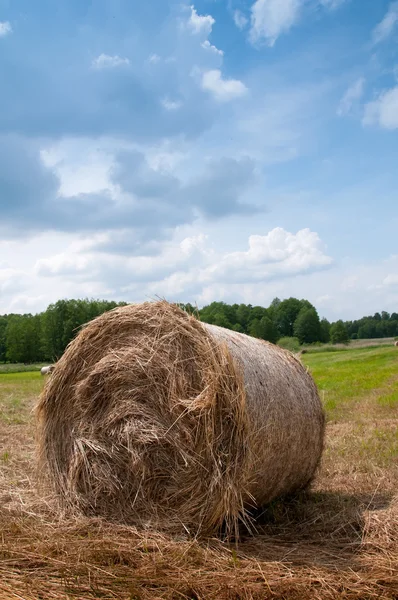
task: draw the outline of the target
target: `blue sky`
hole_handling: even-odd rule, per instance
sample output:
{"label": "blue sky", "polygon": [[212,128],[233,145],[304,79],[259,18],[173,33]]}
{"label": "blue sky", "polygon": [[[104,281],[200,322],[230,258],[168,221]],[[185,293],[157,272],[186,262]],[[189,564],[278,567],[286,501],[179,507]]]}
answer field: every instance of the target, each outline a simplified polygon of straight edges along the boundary
{"label": "blue sky", "polygon": [[0,107],[0,312],[36,312],[61,297],[98,297],[139,301],[157,296],[202,304],[215,300],[268,305],[274,297],[304,296],[315,304],[320,314],[331,319],[359,317],[379,310],[396,311],[398,306],[398,1],[364,0],[200,0],[194,2],[104,0],[0,0],[0,66],[2,81]]}

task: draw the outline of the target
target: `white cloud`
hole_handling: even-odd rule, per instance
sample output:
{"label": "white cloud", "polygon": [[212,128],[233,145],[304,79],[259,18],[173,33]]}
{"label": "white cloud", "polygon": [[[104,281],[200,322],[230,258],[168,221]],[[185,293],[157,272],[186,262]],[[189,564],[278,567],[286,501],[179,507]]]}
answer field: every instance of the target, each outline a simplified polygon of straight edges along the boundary
{"label": "white cloud", "polygon": [[110,151],[106,151],[99,142],[94,145],[87,140],[71,138],[59,141],[41,151],[40,156],[45,166],[54,171],[60,180],[59,195],[63,197],[71,197],[77,195],[95,193],[108,189],[113,191],[114,189],[109,178],[109,173],[113,163],[113,157]]}
{"label": "white cloud", "polygon": [[207,40],[206,40],[200,45],[205,49],[221,56],[225,55],[224,54],[224,52],[213,45]]}
{"label": "white cloud", "polygon": [[92,67],[96,69],[100,69],[115,68],[123,66],[127,66],[131,63],[128,58],[123,58],[117,55],[112,56],[102,53],[96,58],[92,62]]}
{"label": "white cloud", "polygon": [[10,22],[6,21],[4,22],[0,22],[0,37],[4,37],[9,34],[11,34],[13,30],[12,29]]}
{"label": "white cloud", "polygon": [[194,34],[199,34],[208,37],[212,30],[215,20],[211,15],[199,15],[193,5],[189,8],[191,9],[191,14],[188,21],[188,26]]}
{"label": "white cloud", "polygon": [[223,79],[221,71],[217,69],[204,72],[202,76],[202,80],[201,84],[203,89],[213,94],[216,99],[221,102],[227,102],[233,99],[244,96],[248,91],[247,87],[239,80],[231,79]]}
{"label": "white cloud", "polygon": [[352,108],[353,104],[361,98],[363,94],[364,90],[365,79],[361,77],[354,82],[347,90],[341,100],[338,107],[337,112],[338,116],[343,116],[349,114]]}
{"label": "white cloud", "polygon": [[[272,47],[280,35],[289,31],[297,22],[301,14],[302,10],[311,5],[311,1],[307,0],[256,0],[251,8],[251,20],[250,41],[255,44],[264,40],[267,45]],[[313,0],[313,3],[317,3],[329,10],[335,10],[348,0]],[[234,14],[234,19],[237,26],[242,29],[245,27],[247,20],[238,10]]]}
{"label": "white cloud", "polygon": [[397,86],[387,91],[382,92],[376,100],[369,103],[365,106],[365,110],[363,120],[363,125],[378,125],[382,128],[392,130],[398,128],[398,86]]}
{"label": "white cloud", "polygon": [[235,10],[233,14],[233,18],[236,26],[241,30],[243,30],[247,25],[249,21],[248,20],[246,16],[239,10]]}
{"label": "white cloud", "polygon": [[266,235],[253,235],[249,237],[249,250],[229,253],[216,253],[209,244],[207,236],[203,234],[186,237],[179,242],[166,242],[160,253],[153,256],[120,256],[93,252],[89,244],[72,244],[65,252],[37,261],[33,270],[36,275],[44,277],[71,277],[87,281],[110,279],[125,289],[127,281],[131,280],[152,283],[155,287],[150,289],[155,293],[163,293],[172,280],[183,291],[184,283],[200,292],[201,286],[221,282],[228,284],[252,283],[274,279],[282,279],[288,276],[306,273],[323,269],[332,263],[332,259],[324,253],[322,243],[317,234],[308,229],[304,229],[293,234],[281,228],[275,228]]}
{"label": "white cloud", "polygon": [[332,259],[323,253],[323,245],[318,234],[307,229],[299,230],[296,235],[286,231],[282,228],[277,227],[264,236],[258,235],[249,236],[249,250],[242,252],[235,252],[227,254],[208,270],[217,280],[226,279],[230,281],[234,278],[237,282],[263,280],[275,277],[279,278],[292,274],[296,274],[326,267],[332,263]]}
{"label": "white cloud", "polygon": [[[317,234],[306,229],[293,234],[277,227],[264,236],[250,236],[248,251],[228,253],[218,253],[200,246],[200,258],[202,265],[192,267],[191,259],[188,268],[175,270],[160,281],[155,281],[149,285],[148,292],[151,297],[158,295],[174,300],[188,299],[201,305],[212,302],[215,298],[232,302],[239,301],[268,305],[275,294],[273,286],[284,285],[290,288],[294,277],[324,270],[332,263],[332,259],[324,254],[321,242]],[[300,292],[299,297],[306,295]]]}
{"label": "white cloud", "polygon": [[396,1],[391,3],[388,10],[382,21],[374,28],[372,36],[374,44],[380,43],[388,38],[392,33],[395,27],[398,23],[398,2]]}
{"label": "white cloud", "polygon": [[398,284],[398,274],[388,274],[383,281],[383,284],[386,286],[397,286]]}
{"label": "white cloud", "polygon": [[182,102],[180,101],[173,101],[167,98],[163,98],[165,99],[162,99],[161,103],[164,108],[169,111],[173,111],[177,110],[182,107]]}
{"label": "white cloud", "polygon": [[323,6],[328,9],[332,10],[336,9],[342,5],[343,3],[347,1],[348,0],[319,0],[322,6]]}
{"label": "white cloud", "polygon": [[316,306],[323,306],[328,304],[332,299],[332,298],[329,294],[325,294],[316,298]]}
{"label": "white cloud", "polygon": [[24,272],[18,269],[10,268],[0,268],[0,293],[3,295],[13,294],[23,288],[26,280],[26,276]]}
{"label": "white cloud", "polygon": [[155,53],[153,53],[148,57],[148,61],[153,64],[154,64],[158,63],[161,59],[161,57]]}
{"label": "white cloud", "polygon": [[25,294],[20,294],[12,298],[10,305],[10,311],[18,313],[24,313],[28,312],[33,314],[39,310],[41,310],[37,308],[44,305],[46,299],[44,295],[33,296],[29,296]]}
{"label": "white cloud", "polygon": [[300,0],[256,0],[251,9],[251,25],[250,38],[253,44],[264,39],[269,46],[273,46],[277,38],[283,33],[288,31],[295,23],[298,19],[301,6]]}
{"label": "white cloud", "polygon": [[57,254],[48,259],[39,259],[34,266],[34,273],[41,276],[76,275],[80,273],[85,273],[93,267],[90,257],[83,254],[74,254],[68,251],[66,252]]}
{"label": "white cloud", "polygon": [[0,242],[0,248],[12,261],[12,265],[0,269],[0,313],[38,311],[60,298],[96,297],[137,302],[161,296],[171,301],[189,301],[201,305],[217,300],[267,306],[275,296],[286,298],[291,296],[308,299],[320,310],[320,314],[332,320],[358,318],[381,310],[396,311],[398,300],[398,256],[365,264],[344,261],[332,262],[317,234],[307,229],[292,233],[278,227],[263,235],[249,236],[248,248],[244,249],[244,238],[231,246],[241,248],[235,252],[226,251],[222,241],[214,232],[209,239],[199,228],[191,229],[189,234],[176,232],[173,241],[159,243],[156,254],[148,255],[141,249],[142,255],[118,255],[105,248],[98,252],[98,237],[118,240],[121,232],[111,232],[82,239],[76,236],[45,235],[39,239],[22,242]]}
{"label": "white cloud", "polygon": [[[90,240],[86,240],[84,244],[71,244],[67,251],[47,258],[38,260],[34,267],[34,271],[37,275],[45,277],[70,277],[87,281],[96,281],[111,280],[114,284],[124,289],[128,289],[127,281],[148,282],[160,281],[174,272],[189,270],[192,263],[198,266],[211,255],[211,251],[205,247],[207,237],[202,234],[185,238],[180,242],[166,242],[161,249],[161,253],[153,256],[147,255],[140,255],[129,257],[107,253],[99,253],[93,252],[90,246]],[[85,246],[87,251],[83,251]]]}

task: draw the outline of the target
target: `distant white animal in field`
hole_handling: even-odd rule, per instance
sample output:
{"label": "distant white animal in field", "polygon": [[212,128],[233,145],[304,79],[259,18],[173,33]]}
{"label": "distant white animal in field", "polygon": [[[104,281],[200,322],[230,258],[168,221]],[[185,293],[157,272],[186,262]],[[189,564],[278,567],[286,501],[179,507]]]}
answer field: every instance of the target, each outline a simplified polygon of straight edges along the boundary
{"label": "distant white animal in field", "polygon": [[394,344],[394,346],[398,347],[398,342],[397,340]]}
{"label": "distant white animal in field", "polygon": [[41,375],[45,375],[51,373],[54,369],[54,365],[49,365],[51,366],[46,366],[41,368]]}

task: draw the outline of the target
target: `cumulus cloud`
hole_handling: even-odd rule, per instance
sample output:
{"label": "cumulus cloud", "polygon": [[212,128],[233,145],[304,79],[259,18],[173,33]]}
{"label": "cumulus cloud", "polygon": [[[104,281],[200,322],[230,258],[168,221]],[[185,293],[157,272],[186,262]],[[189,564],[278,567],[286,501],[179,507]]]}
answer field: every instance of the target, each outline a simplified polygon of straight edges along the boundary
{"label": "cumulus cloud", "polygon": [[[292,234],[281,228],[276,228],[264,236],[249,236],[249,250],[230,253],[218,253],[210,251],[207,255],[201,250],[202,266],[198,266],[177,270],[159,281],[153,282],[148,288],[152,295],[161,295],[174,299],[188,299],[201,304],[212,301],[216,298],[228,301],[241,301],[258,303],[265,289],[269,290],[270,283],[289,281],[290,286],[292,277],[322,271],[331,265],[332,259],[324,254],[321,241],[316,233],[305,230]],[[272,300],[272,295],[267,301],[260,300],[265,305]]]}
{"label": "cumulus cloud", "polygon": [[386,286],[398,286],[398,275],[396,274],[389,274],[384,278],[383,283]]}
{"label": "cumulus cloud", "polygon": [[0,268],[0,295],[12,295],[21,290],[25,288],[26,282],[26,274],[22,271],[18,269],[10,268]]}
{"label": "cumulus cloud", "polygon": [[157,64],[161,59],[161,58],[158,54],[154,53],[153,53],[149,55],[148,60],[149,62],[153,64]]}
{"label": "cumulus cloud", "polygon": [[4,37],[13,32],[12,27],[9,21],[3,21],[5,22],[0,22],[0,37]]}
{"label": "cumulus cloud", "polygon": [[109,188],[96,193],[78,193],[69,197],[59,195],[60,180],[54,170],[46,167],[40,157],[40,151],[36,144],[15,136],[0,137],[0,148],[3,158],[0,162],[0,207],[2,214],[0,229],[4,237],[11,237],[37,231],[83,231],[127,227],[157,227],[153,212],[154,208],[158,223],[164,228],[174,226],[190,218],[190,206],[187,211],[173,207],[173,203],[162,205],[161,200],[175,182],[166,176],[162,176],[149,168],[140,154],[131,156],[128,161],[130,173],[126,172],[123,153],[114,170],[114,176],[121,179],[114,182],[136,197],[120,194],[115,197]]}
{"label": "cumulus cloud", "polygon": [[[304,0],[256,0],[251,8],[251,18],[250,41],[254,44],[264,41],[268,46],[272,47],[281,35],[288,32],[298,21],[303,11],[309,3]],[[331,10],[335,10],[348,0],[314,0],[314,3],[318,3],[326,9]],[[238,14],[238,22],[234,20],[239,28],[240,24],[240,17]]]}
{"label": "cumulus cloud", "polygon": [[[159,208],[159,214],[166,214],[160,220],[173,218],[180,219],[180,223],[186,223],[193,222],[195,210],[209,219],[235,214],[251,214],[259,210],[249,203],[243,203],[242,200],[255,181],[255,163],[252,159],[245,157],[238,159],[231,158],[209,159],[202,170],[184,183],[175,175],[166,170],[158,170],[151,166],[146,158],[140,153],[136,151],[119,153],[112,175],[112,180],[120,185],[123,191],[145,200],[147,206],[149,201],[154,201]],[[151,223],[156,222],[152,214]]]}
{"label": "cumulus cloud", "polygon": [[318,234],[307,229],[300,230],[295,235],[281,228],[275,228],[265,236],[257,235],[250,236],[248,250],[243,252],[236,252],[225,255],[220,261],[209,269],[213,276],[220,280],[236,280],[237,282],[256,281],[302,273],[327,267],[332,263],[332,259],[324,253],[323,245]]}
{"label": "cumulus cloud", "polygon": [[113,56],[102,53],[96,58],[92,62],[92,67],[97,70],[106,69],[110,69],[130,65],[130,60],[127,58],[123,58],[117,55],[113,55]]}
{"label": "cumulus cloud", "polygon": [[0,229],[4,235],[11,234],[10,225],[22,230],[29,227],[28,223],[35,222],[38,228],[44,225],[46,208],[50,209],[51,201],[55,199],[58,193],[59,181],[56,175],[45,167],[41,159],[36,145],[17,136],[0,136],[0,153],[2,157],[0,164],[0,207],[2,214]]}
{"label": "cumulus cloud", "polygon": [[[26,287],[25,291],[10,291],[9,295],[0,294],[1,312],[43,310],[47,305],[61,297],[101,297],[135,302],[160,296],[172,301],[189,301],[200,306],[216,299],[228,302],[242,302],[267,306],[275,296],[285,298],[290,296],[307,298],[322,310],[321,314],[333,320],[341,318],[352,319],[381,310],[396,311],[398,299],[398,256],[363,264],[349,260],[333,262],[315,232],[306,230],[292,232],[279,228],[254,237],[260,239],[235,241],[236,252],[227,251],[216,233],[207,238],[200,226],[187,235],[180,232],[171,240],[163,240],[151,255],[143,245],[134,254],[118,255],[111,246],[106,247],[106,239],[117,244],[119,232],[91,235],[80,241],[69,235],[60,238],[68,243],[57,256],[57,244],[44,244],[39,250],[31,241],[14,243],[17,248],[27,245],[30,262],[25,256],[19,273],[15,267],[15,281],[23,282]],[[100,236],[105,245],[99,250]],[[28,301],[23,305],[23,295]],[[27,307],[31,300],[34,306]]]}
{"label": "cumulus cloud", "polygon": [[241,30],[242,30],[247,26],[249,21],[245,15],[238,9],[234,11],[233,16],[234,22],[237,28]]}
{"label": "cumulus cloud", "polygon": [[213,286],[232,286],[263,283],[269,281],[283,280],[288,277],[323,270],[331,264],[331,258],[324,254],[322,244],[317,234],[305,229],[294,234],[277,227],[264,236],[250,236],[249,241],[249,250],[231,253],[216,252],[205,234],[200,234],[184,238],[179,242],[166,242],[156,256],[139,255],[126,257],[93,253],[88,248],[86,253],[79,253],[71,248],[66,252],[36,262],[34,271],[38,276],[48,278],[72,278],[77,281],[96,282],[120,293],[144,293],[151,298],[157,295],[175,299],[179,296],[194,301],[203,295],[206,289]]}
{"label": "cumulus cloud", "polygon": [[248,157],[237,159],[224,157],[220,159],[213,159],[208,161],[204,170],[191,181],[182,188],[182,199],[188,198],[199,211],[208,218],[219,218],[234,214],[254,214],[260,210],[259,208],[241,201],[254,185],[256,178],[254,160]]}
{"label": "cumulus cloud", "polygon": [[191,31],[195,34],[203,35],[207,37],[211,34],[212,28],[215,23],[215,19],[210,15],[199,15],[193,4],[190,8],[191,12],[190,16],[188,20],[188,26]]}
{"label": "cumulus cloud", "polygon": [[213,45],[208,41],[210,40],[205,40],[201,45],[204,49],[209,51],[212,52],[217,55],[222,56],[224,55],[224,52]]}
{"label": "cumulus cloud", "polygon": [[319,0],[322,6],[326,7],[328,9],[332,10],[336,9],[348,0]]}
{"label": "cumulus cloud", "polygon": [[377,99],[367,104],[364,111],[363,122],[364,125],[378,125],[385,129],[393,130],[398,128],[398,85],[390,90],[382,92]]}
{"label": "cumulus cloud", "polygon": [[0,137],[0,153],[4,157],[0,164],[0,208],[2,215],[0,231],[6,239],[40,231],[71,231],[78,232],[118,230],[131,230],[133,239],[142,242],[169,236],[174,228],[180,225],[192,223],[201,215],[209,219],[236,214],[251,214],[258,209],[249,203],[247,196],[255,179],[255,162],[246,158],[239,159],[227,158],[215,159],[209,158],[202,169],[198,168],[183,179],[173,172],[173,161],[157,154],[150,156],[139,150],[125,150],[114,153],[108,177],[104,179],[105,189],[80,193],[77,185],[70,196],[61,193],[60,177],[54,169],[44,164],[37,144],[15,136]]}
{"label": "cumulus cloud", "polygon": [[201,235],[185,238],[179,243],[166,242],[163,246],[162,251],[155,256],[145,255],[138,255],[131,257],[118,255],[85,253],[75,251],[71,248],[66,252],[45,259],[41,259],[36,262],[34,270],[37,275],[47,277],[67,277],[73,275],[74,278],[92,281],[99,280],[120,288],[128,288],[129,282],[140,283],[159,281],[175,272],[187,270],[192,263],[199,266],[210,252],[205,248],[206,236],[202,234]]}
{"label": "cumulus cloud", "polygon": [[207,38],[211,34],[213,25],[215,24],[215,19],[211,15],[207,15],[203,16],[198,14],[194,7],[195,6],[190,6],[191,14],[188,20],[187,24],[189,29],[192,33],[206,39],[201,43],[201,47],[211,53],[219,57],[223,57],[224,52],[211,43]]}
{"label": "cumulus cloud", "polygon": [[180,109],[182,106],[182,102],[180,101],[175,100],[171,100],[166,97],[167,98],[163,98],[161,102],[163,107],[167,110],[170,111],[174,111]]}
{"label": "cumulus cloud", "polygon": [[83,272],[86,276],[88,269],[92,267],[92,263],[89,257],[84,255],[65,253],[60,253],[48,259],[43,259],[38,261],[35,266],[35,273],[44,276],[57,275],[77,275]]}
{"label": "cumulus cloud", "polygon": [[355,102],[359,100],[362,96],[364,91],[365,80],[362,76],[354,82],[346,91],[339,104],[337,111],[338,116],[344,116],[349,114]]}
{"label": "cumulus cloud", "polygon": [[113,170],[111,172],[111,178],[113,182],[121,186],[123,191],[141,199],[156,198],[164,200],[169,193],[175,194],[179,188],[180,182],[175,176],[168,172],[151,167],[143,153],[137,150],[126,151],[118,152]]}
{"label": "cumulus cloud", "polygon": [[216,69],[213,70],[205,71],[202,76],[201,84],[203,89],[211,93],[218,102],[227,102],[245,95],[248,91],[247,87],[239,80],[233,79],[224,79],[220,70]]}
{"label": "cumulus cloud", "polygon": [[[57,44],[49,31],[60,24],[56,21],[44,31],[38,22],[35,34],[41,41],[32,48],[32,61],[23,60],[23,52],[17,52],[11,62],[11,55],[2,58],[6,68],[12,73],[13,84],[3,89],[0,95],[0,130],[8,132],[18,131],[30,137],[56,139],[72,136],[98,138],[102,136],[129,137],[139,143],[181,136],[191,139],[210,129],[218,114],[218,106],[198,93],[198,81],[188,75],[195,66],[200,71],[219,68],[222,61],[221,51],[208,38],[214,19],[211,15],[200,15],[193,6],[187,13],[186,7],[177,4],[172,15],[165,19],[166,8],[161,9],[158,22],[140,24],[140,13],[133,2],[125,6],[123,21],[115,22],[107,34],[107,44],[117,44],[114,51],[108,51],[99,44],[104,44],[101,26],[92,31],[92,45],[102,49],[91,55],[88,65],[83,59],[87,42],[82,29],[77,32],[69,53],[64,51],[66,46]],[[35,57],[42,43],[60,67],[56,71],[43,68],[39,56]],[[161,99],[179,100],[180,92],[184,99],[182,110],[172,110],[166,119]],[[98,6],[98,21],[106,22],[106,8]],[[15,102],[16,89],[20,98],[29,98],[29,102]],[[119,26],[121,39],[112,40]],[[55,12],[50,10],[49,19],[54,19]],[[126,28],[126,18],[133,28]],[[18,43],[26,43],[20,36]]]}
{"label": "cumulus cloud", "polygon": [[270,46],[273,46],[278,37],[283,33],[288,32],[298,19],[300,13],[301,5],[300,0],[256,0],[251,9],[251,22],[250,39],[254,44],[263,40]]}
{"label": "cumulus cloud", "polygon": [[395,28],[398,23],[398,2],[394,0],[390,5],[386,14],[382,20],[375,28],[372,35],[373,43],[377,44],[386,40],[393,32]]}

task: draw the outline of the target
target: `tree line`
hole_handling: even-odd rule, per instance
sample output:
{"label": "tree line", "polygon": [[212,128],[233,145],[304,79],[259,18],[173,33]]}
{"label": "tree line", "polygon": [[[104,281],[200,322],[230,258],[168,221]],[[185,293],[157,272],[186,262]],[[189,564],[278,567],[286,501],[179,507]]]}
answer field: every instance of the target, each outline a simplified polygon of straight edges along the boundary
{"label": "tree line", "polygon": [[[352,339],[361,339],[391,337],[398,336],[398,314],[383,312],[354,321],[338,321],[331,323],[325,318],[320,319],[317,310],[308,300],[293,298],[282,300],[275,298],[268,308],[243,304],[229,304],[222,302],[214,302],[200,309],[196,308],[190,304],[179,304],[184,310],[199,317],[202,321],[224,327],[275,343],[283,344],[283,338],[297,338],[299,344],[329,343],[345,343]],[[0,362],[16,362],[31,363],[57,360],[62,354],[81,326],[97,316],[118,306],[123,306],[128,303],[84,299],[82,300],[61,300],[49,306],[44,312],[37,314],[16,314],[0,315]]]}

